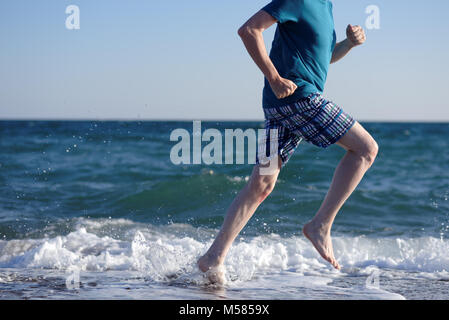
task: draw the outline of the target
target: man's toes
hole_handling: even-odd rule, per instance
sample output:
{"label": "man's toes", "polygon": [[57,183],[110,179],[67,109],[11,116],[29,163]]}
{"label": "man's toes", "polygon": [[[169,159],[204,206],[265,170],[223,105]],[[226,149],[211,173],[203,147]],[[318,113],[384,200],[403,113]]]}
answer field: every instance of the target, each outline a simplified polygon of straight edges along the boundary
{"label": "man's toes", "polygon": [[342,269],[341,268],[340,264],[335,260],[334,259],[334,263],[333,266],[338,270]]}
{"label": "man's toes", "polygon": [[334,264],[334,260],[329,256],[323,256],[324,259],[328,262],[333,265]]}
{"label": "man's toes", "polygon": [[326,259],[334,268],[339,269],[340,269],[340,265],[339,264],[336,260],[336,259],[332,257],[328,259]]}

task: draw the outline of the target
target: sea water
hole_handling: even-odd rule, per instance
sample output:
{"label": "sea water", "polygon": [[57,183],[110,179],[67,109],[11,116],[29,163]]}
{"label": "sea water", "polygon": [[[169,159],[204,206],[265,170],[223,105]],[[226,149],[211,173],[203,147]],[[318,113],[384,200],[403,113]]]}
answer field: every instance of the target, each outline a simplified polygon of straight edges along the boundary
{"label": "sea water", "polygon": [[[329,187],[333,172],[345,151],[336,145],[324,150],[302,143],[280,175],[275,190],[259,208],[231,249],[225,263],[227,283],[224,287],[209,286],[194,264],[209,247],[221,226],[226,210],[238,192],[248,181],[253,165],[173,165],[169,153],[175,142],[170,141],[170,133],[177,128],[192,129],[192,122],[35,121],[0,121],[0,299],[449,299],[449,124],[385,123],[362,123],[379,144],[380,150],[375,163],[338,215],[333,230],[334,252],[343,270],[333,270],[319,255],[301,233],[302,226],[314,216]],[[206,122],[203,128],[232,129],[260,129],[263,122]]]}

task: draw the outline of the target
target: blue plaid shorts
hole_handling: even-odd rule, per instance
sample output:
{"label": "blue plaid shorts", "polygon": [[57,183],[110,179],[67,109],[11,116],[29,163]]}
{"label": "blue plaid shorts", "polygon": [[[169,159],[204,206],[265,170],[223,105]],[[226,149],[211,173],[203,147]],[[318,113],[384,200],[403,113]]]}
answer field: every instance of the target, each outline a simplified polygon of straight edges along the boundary
{"label": "blue plaid shorts", "polygon": [[326,148],[334,144],[349,131],[356,121],[340,107],[330,101],[325,99],[320,93],[315,93],[292,104],[280,107],[270,108],[264,108],[265,120],[265,135],[259,143],[256,160],[256,164],[265,164],[278,155],[281,157],[283,166],[287,163],[293,153],[301,142],[303,140],[321,148]]}

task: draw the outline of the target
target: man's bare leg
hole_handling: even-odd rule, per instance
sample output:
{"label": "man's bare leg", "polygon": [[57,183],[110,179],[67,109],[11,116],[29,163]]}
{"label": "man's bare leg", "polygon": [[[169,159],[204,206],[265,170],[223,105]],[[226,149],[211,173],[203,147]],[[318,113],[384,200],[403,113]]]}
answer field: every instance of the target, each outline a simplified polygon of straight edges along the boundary
{"label": "man's bare leg", "polygon": [[250,219],[261,203],[270,195],[273,190],[279,174],[281,166],[281,161],[279,157],[277,160],[277,167],[266,176],[259,165],[254,166],[252,174],[248,183],[240,192],[234,200],[228,210],[223,224],[220,231],[215,240],[205,255],[198,260],[198,267],[203,272],[214,271],[208,275],[211,282],[220,283],[224,282],[220,269],[231,246],[235,239]]}
{"label": "man's bare leg", "polygon": [[313,219],[303,227],[303,233],[313,244],[322,257],[333,265],[337,269],[341,268],[334,256],[331,235],[331,228],[337,213],[358,185],[366,172],[372,165],[378,153],[378,147],[376,142],[366,130],[358,122],[336,143],[348,151],[341,161],[335,171],[332,183],[328,192],[321,206]]}

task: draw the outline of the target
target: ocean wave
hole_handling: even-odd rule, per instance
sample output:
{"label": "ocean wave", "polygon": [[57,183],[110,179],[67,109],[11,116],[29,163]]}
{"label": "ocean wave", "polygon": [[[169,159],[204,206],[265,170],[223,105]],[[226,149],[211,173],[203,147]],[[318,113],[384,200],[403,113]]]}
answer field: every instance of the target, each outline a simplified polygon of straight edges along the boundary
{"label": "ocean wave", "polygon": [[[211,243],[216,230],[199,229],[186,224],[158,226],[139,224],[123,219],[104,219],[98,220],[80,219],[74,231],[66,235],[49,238],[0,241],[0,268],[32,268],[66,270],[73,268],[86,271],[136,271],[153,281],[162,281],[182,275],[188,275],[201,282],[195,263],[199,256],[205,252]],[[449,241],[431,237],[411,238],[376,238],[343,236],[334,238],[334,249],[339,261],[344,267],[342,272],[337,272],[321,259],[309,242],[305,238],[296,236],[285,238],[275,234],[267,234],[256,237],[239,238],[231,249],[225,264],[229,281],[248,281],[259,275],[291,271],[301,275],[322,276],[331,276],[345,275],[360,276],[372,273],[373,268],[392,270],[396,273],[406,273],[415,277],[449,279]],[[112,228],[122,234],[104,234]]]}

